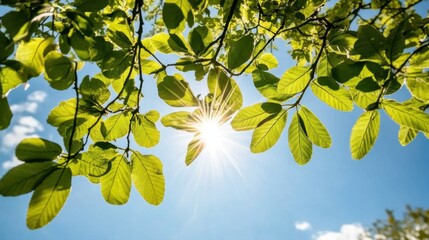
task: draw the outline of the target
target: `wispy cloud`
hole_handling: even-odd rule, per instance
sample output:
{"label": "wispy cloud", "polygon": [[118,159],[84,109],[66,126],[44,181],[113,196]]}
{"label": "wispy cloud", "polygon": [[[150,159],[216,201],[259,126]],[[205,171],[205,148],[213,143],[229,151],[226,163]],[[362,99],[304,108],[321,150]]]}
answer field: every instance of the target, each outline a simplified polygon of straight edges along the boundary
{"label": "wispy cloud", "polygon": [[40,103],[44,102],[47,96],[47,93],[42,91],[35,91],[28,95],[27,100],[26,102],[18,103],[19,104],[14,104],[10,106],[12,112],[15,114],[26,112],[32,113],[34,114],[37,110]]}
{"label": "wispy cloud", "polygon": [[[13,154],[13,151],[17,144],[25,138],[34,137],[39,137],[38,134],[44,130],[43,126],[37,119],[30,115],[26,116],[21,115],[25,113],[35,114],[38,108],[39,104],[44,102],[47,96],[47,94],[43,91],[35,91],[27,96],[27,101],[16,104],[11,104],[11,109],[15,116],[12,126],[8,130],[3,137],[0,144],[0,150],[3,152]],[[23,162],[18,160],[15,156],[12,156],[1,164],[4,169],[8,169],[18,165]]]}
{"label": "wispy cloud", "polygon": [[5,169],[9,169],[24,163],[25,162],[18,160],[14,155],[11,160],[4,161],[2,164],[2,167]]}
{"label": "wispy cloud", "polygon": [[301,222],[295,222],[295,228],[300,231],[306,231],[310,229],[311,228],[311,224],[309,222],[303,221]]}
{"label": "wispy cloud", "polygon": [[32,92],[32,93],[28,95],[27,100],[30,101],[37,102],[41,103],[44,102],[47,96],[47,93],[43,91],[36,91]]}
{"label": "wispy cloud", "polygon": [[322,232],[318,232],[313,238],[313,239],[318,240],[369,240],[371,239],[365,236],[367,236],[365,230],[362,226],[361,224],[346,224],[342,225],[339,232],[327,231]]}

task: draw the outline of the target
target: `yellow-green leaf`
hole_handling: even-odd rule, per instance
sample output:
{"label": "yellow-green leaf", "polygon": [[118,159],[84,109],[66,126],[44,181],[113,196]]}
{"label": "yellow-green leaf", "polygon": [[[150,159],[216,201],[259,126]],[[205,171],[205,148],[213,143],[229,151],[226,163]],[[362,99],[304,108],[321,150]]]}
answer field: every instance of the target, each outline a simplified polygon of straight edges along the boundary
{"label": "yellow-green leaf", "polygon": [[29,207],[27,215],[27,226],[31,229],[36,229],[44,226],[47,224],[56,216],[63,206],[70,192],[72,175],[70,168],[62,168],[54,171],[45,178],[41,183],[35,190],[30,201]]}
{"label": "yellow-green leaf", "polygon": [[186,165],[190,165],[198,156],[201,153],[205,146],[205,143],[201,139],[200,133],[196,133],[190,143],[188,144],[187,151],[186,155],[185,160]]}
{"label": "yellow-green leaf", "polygon": [[282,109],[280,104],[269,102],[264,103],[260,103],[241,109],[231,122],[231,125],[235,130],[240,131],[255,129],[261,121],[268,118],[269,116],[278,114]]}
{"label": "yellow-green leaf", "polygon": [[52,45],[54,42],[52,38],[34,38],[27,42],[21,42],[18,47],[16,53],[16,60],[20,61],[24,65],[27,67],[27,72],[30,77],[34,77],[40,75],[44,68],[44,63],[45,51],[48,47]]}
{"label": "yellow-green leaf", "polygon": [[144,115],[140,114],[136,114],[132,122],[131,127],[132,132],[136,143],[143,147],[149,148],[157,145],[160,139],[160,133],[158,129],[156,127],[155,122],[151,121],[149,118]]}
{"label": "yellow-green leaf", "polygon": [[385,111],[390,117],[394,121],[400,125],[415,129],[424,132],[429,132],[429,115],[424,112],[399,103],[393,100],[386,99],[382,101],[382,106]]}
{"label": "yellow-green leaf", "polygon": [[163,174],[161,161],[155,156],[151,155],[143,155],[135,151],[134,151],[131,157],[132,169],[132,180],[135,186],[138,191],[147,202],[154,205],[159,205],[162,201],[164,196],[165,186],[165,180]]}
{"label": "yellow-green leaf", "polygon": [[290,124],[288,133],[288,137],[289,147],[296,162],[300,165],[305,165],[311,159],[312,151],[312,145],[305,132],[301,117],[300,117],[299,113],[295,113]]}
{"label": "yellow-green leaf", "polygon": [[34,190],[42,181],[47,175],[55,169],[56,164],[52,162],[35,162],[31,163],[25,163],[17,166],[8,171],[2,178],[0,181],[0,194],[4,196],[16,196],[30,192]]}
{"label": "yellow-green leaf", "polygon": [[274,146],[280,137],[283,130],[285,126],[287,117],[287,111],[281,109],[276,115],[272,115],[263,120],[258,124],[253,133],[252,138],[251,144],[250,148],[253,153],[258,153],[263,152],[269,149]]}
{"label": "yellow-green leaf", "polygon": [[131,118],[131,114],[127,113],[120,113],[107,118],[103,123],[101,129],[102,133],[106,140],[110,141],[116,139],[120,138],[124,136],[128,133],[129,130],[128,125],[129,127],[129,122]]}
{"label": "yellow-green leaf", "polygon": [[328,131],[327,130],[323,124],[317,117],[317,116],[304,106],[302,106],[298,112],[304,124],[305,128],[305,130],[310,141],[314,144],[321,147],[325,148],[329,148],[331,145],[331,138]]}
{"label": "yellow-green leaf", "polygon": [[380,118],[379,113],[376,109],[372,111],[368,111],[362,114],[358,119],[352,129],[351,133],[350,142],[350,146],[352,158],[356,159],[360,159],[364,157],[370,150],[374,144],[378,135],[380,126]]}
{"label": "yellow-green leaf", "polygon": [[398,134],[398,138],[399,142],[402,146],[406,146],[407,145],[412,141],[414,140],[418,133],[418,131],[414,129],[408,127],[402,126],[401,125]]}
{"label": "yellow-green leaf", "polygon": [[120,155],[116,155],[116,156],[111,162],[111,168],[109,172],[100,178],[101,186],[101,192],[104,198],[108,203],[117,205],[121,205],[127,203],[130,195],[131,185],[131,166],[127,162],[124,156]]}
{"label": "yellow-green leaf", "polygon": [[278,84],[278,88],[277,89],[279,93],[284,94],[295,94],[302,91],[304,89],[311,79],[310,78],[310,68],[306,67],[296,66],[287,70],[282,76]]}
{"label": "yellow-green leaf", "polygon": [[317,96],[320,100],[324,102],[331,107],[338,110],[343,111],[351,111],[353,108],[353,102],[350,93],[346,90],[337,84],[329,77],[322,77],[316,80],[318,81],[313,81],[311,85],[311,89],[315,96]]}

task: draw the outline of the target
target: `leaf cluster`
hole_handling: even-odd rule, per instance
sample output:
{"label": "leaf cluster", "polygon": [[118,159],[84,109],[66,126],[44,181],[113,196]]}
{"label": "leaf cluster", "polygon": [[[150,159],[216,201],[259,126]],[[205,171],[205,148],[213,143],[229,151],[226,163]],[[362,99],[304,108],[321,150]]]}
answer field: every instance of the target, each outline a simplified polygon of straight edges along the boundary
{"label": "leaf cluster", "polygon": [[[127,203],[132,183],[149,204],[159,205],[163,199],[165,185],[161,162],[156,156],[130,148],[134,141],[145,152],[159,143],[161,137],[157,122],[195,135],[188,146],[185,162],[189,166],[205,148],[199,127],[207,119],[223,124],[229,122],[236,131],[252,131],[250,150],[257,154],[274,147],[287,127],[289,148],[296,162],[301,165],[307,164],[311,159],[314,146],[329,148],[333,141],[328,130],[316,114],[304,104],[306,94],[312,94],[333,109],[346,112],[358,108],[362,113],[351,130],[350,139],[351,156],[355,159],[362,159],[375,144],[380,128],[380,113],[385,112],[399,127],[398,139],[401,145],[408,145],[420,132],[429,138],[429,47],[429,20],[415,12],[415,7],[425,5],[418,1],[379,0],[368,3],[360,0],[340,0],[328,9],[324,0],[168,0],[162,1],[120,0],[32,1],[9,0],[0,2],[12,8],[0,19],[0,34],[0,129],[7,129],[13,116],[8,101],[8,92],[42,74],[53,90],[73,92],[75,96],[58,104],[47,116],[47,122],[57,130],[64,142],[56,143],[42,139],[25,139],[17,146],[16,155],[24,164],[10,170],[0,181],[0,195],[14,196],[34,191],[28,212],[27,225],[31,228],[40,228],[54,218],[65,202],[70,190],[72,176],[82,175],[92,182],[101,185],[101,192],[106,201],[112,204]],[[143,98],[144,80],[156,80],[156,88],[159,98],[172,107],[181,109],[161,117],[156,108],[144,113],[139,109]],[[242,75],[251,75],[253,85],[265,100],[243,108],[243,94],[234,78]],[[290,55],[296,64],[277,77],[273,69],[282,67],[277,58],[286,53],[272,50],[277,45],[286,43],[291,47]],[[79,78],[77,74],[86,64],[98,67],[100,73]],[[191,88],[193,80],[205,82],[208,90],[206,95],[197,94]],[[408,100],[400,102],[395,94],[403,87],[409,96]],[[153,21],[151,29],[144,31],[145,21]],[[375,13],[367,17],[366,10],[370,10]],[[183,76],[193,76],[192,81]]]}

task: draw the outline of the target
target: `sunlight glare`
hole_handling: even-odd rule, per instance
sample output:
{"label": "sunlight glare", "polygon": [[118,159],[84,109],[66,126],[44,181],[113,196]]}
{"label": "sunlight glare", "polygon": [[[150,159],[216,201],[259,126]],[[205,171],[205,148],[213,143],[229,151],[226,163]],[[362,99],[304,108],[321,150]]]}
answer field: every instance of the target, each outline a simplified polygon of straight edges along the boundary
{"label": "sunlight glare", "polygon": [[203,120],[198,128],[200,133],[201,133],[201,141],[202,141],[210,148],[217,145],[220,145],[223,139],[222,134],[222,130],[220,126],[220,122],[216,119],[203,119]]}

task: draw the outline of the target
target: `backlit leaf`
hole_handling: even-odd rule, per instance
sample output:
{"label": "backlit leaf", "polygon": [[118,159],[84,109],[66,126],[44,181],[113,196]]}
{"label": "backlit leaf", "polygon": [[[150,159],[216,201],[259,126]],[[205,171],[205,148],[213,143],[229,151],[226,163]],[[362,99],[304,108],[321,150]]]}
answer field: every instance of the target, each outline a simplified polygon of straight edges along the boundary
{"label": "backlit leaf", "polygon": [[190,165],[198,156],[202,151],[204,149],[205,145],[204,141],[201,140],[201,137],[199,133],[197,133],[188,145],[185,160],[186,165]]}
{"label": "backlit leaf", "polygon": [[267,102],[265,103],[260,103],[250,106],[241,109],[231,122],[231,126],[236,130],[239,131],[255,129],[262,120],[266,119],[272,115],[278,115],[282,109],[281,105],[276,103]]}
{"label": "backlit leaf", "polygon": [[356,159],[360,159],[364,157],[370,150],[373,146],[377,138],[379,132],[380,124],[380,118],[379,113],[376,109],[372,111],[368,111],[362,114],[358,119],[352,129],[351,133],[350,142],[350,146],[352,158]]}
{"label": "backlit leaf", "polygon": [[337,84],[332,78],[328,77],[320,77],[310,85],[311,89],[315,96],[317,96],[320,100],[324,102],[331,107],[338,110],[343,111],[351,111],[353,108],[353,102],[350,93],[346,90]]}
{"label": "backlit leaf", "polygon": [[418,133],[418,131],[414,129],[408,127],[402,126],[401,125],[398,134],[398,138],[399,142],[402,146],[406,146],[407,145],[414,140]]}
{"label": "backlit leaf", "polygon": [[156,127],[155,122],[151,121],[149,118],[142,114],[137,114],[134,118],[131,125],[131,129],[136,143],[143,147],[149,148],[154,146],[157,145],[160,139],[160,133],[158,129]]}
{"label": "backlit leaf", "polygon": [[254,84],[258,91],[265,97],[270,100],[278,101],[281,102],[286,100],[293,96],[292,95],[286,94],[282,94],[278,93],[277,88],[278,83],[280,79],[273,75],[273,74],[266,72],[257,69],[252,72],[252,76]]}
{"label": "backlit leaf", "polygon": [[287,94],[291,95],[300,92],[304,89],[311,79],[310,78],[310,68],[306,67],[296,66],[287,70],[282,76],[279,83],[278,84],[278,92],[282,94]]}
{"label": "backlit leaf", "polygon": [[47,161],[55,159],[61,154],[62,150],[61,146],[56,143],[50,141],[45,139],[39,138],[25,138],[17,145],[16,150],[16,154],[17,158],[23,161],[29,162],[38,161]]}
{"label": "backlit leaf", "polygon": [[131,114],[127,113],[119,113],[108,118],[104,121],[101,129],[102,133],[106,140],[110,141],[116,139],[123,137],[127,134],[129,130],[128,128],[130,119],[131,119]]}
{"label": "backlit leaf", "polygon": [[245,35],[238,40],[232,43],[229,49],[228,56],[228,68],[233,69],[237,68],[243,64],[250,58],[253,51],[254,45],[254,39],[252,35]]}
{"label": "backlit leaf", "polygon": [[289,147],[296,162],[300,165],[304,165],[311,159],[312,151],[312,145],[309,139],[306,134],[304,125],[299,113],[295,113],[290,124],[288,133],[288,137]]}
{"label": "backlit leaf", "polygon": [[328,131],[327,130],[314,113],[312,113],[309,109],[304,106],[302,106],[298,112],[301,118],[305,128],[306,133],[310,141],[314,144],[321,147],[325,148],[329,148],[331,145],[331,138]]}
{"label": "backlit leaf", "polygon": [[162,164],[160,160],[155,156],[151,155],[143,155],[139,153],[134,151],[131,157],[132,175],[132,180],[135,186],[138,191],[147,202],[154,205],[159,205],[162,201],[164,196],[165,186],[165,182],[162,169]]}
{"label": "backlit leaf", "polygon": [[63,206],[70,192],[71,186],[71,180],[72,176],[71,172],[69,168],[64,168],[62,169],[58,169],[49,174],[41,183],[35,190],[30,201],[30,203],[27,215],[27,226],[31,229],[36,229],[44,226],[47,224],[56,216]]}
{"label": "backlit leaf", "polygon": [[40,75],[44,68],[44,64],[45,50],[53,44],[53,38],[34,38],[27,42],[21,42],[18,46],[16,53],[16,60],[20,61],[24,65],[27,67],[27,72],[30,77],[34,77]]}
{"label": "backlit leaf", "polygon": [[252,136],[252,139],[250,148],[253,153],[258,153],[263,152],[269,149],[276,144],[281,135],[286,123],[287,113],[283,108],[280,112],[275,115],[272,115],[265,119],[260,122],[255,129]]}
{"label": "backlit leaf", "polygon": [[428,133],[429,131],[429,115],[422,111],[407,106],[399,103],[393,100],[383,99],[382,106],[384,110],[389,116],[391,119],[400,125],[415,129],[421,131]]}
{"label": "backlit leaf", "polygon": [[0,181],[0,194],[4,196],[16,196],[24,194],[32,191],[42,182],[45,177],[55,169],[56,164],[52,162],[34,162],[30,163],[25,163],[17,166],[8,171],[2,178]]}
{"label": "backlit leaf", "polygon": [[118,155],[111,161],[111,168],[108,173],[101,177],[100,181],[101,185],[101,192],[104,198],[108,203],[117,205],[121,205],[127,203],[130,195],[131,185],[131,166],[127,162],[123,155]]}

